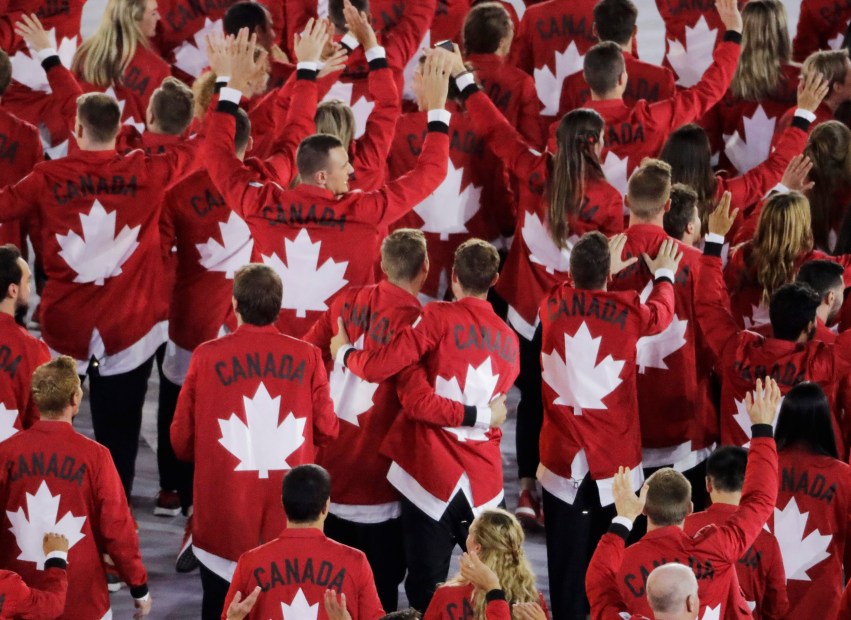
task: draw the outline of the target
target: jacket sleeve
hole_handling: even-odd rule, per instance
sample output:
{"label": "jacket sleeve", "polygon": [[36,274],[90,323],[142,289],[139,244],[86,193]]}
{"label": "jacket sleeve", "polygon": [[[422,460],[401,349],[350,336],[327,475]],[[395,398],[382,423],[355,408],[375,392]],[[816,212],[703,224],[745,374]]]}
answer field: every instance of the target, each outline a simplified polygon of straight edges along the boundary
{"label": "jacket sleeve", "polygon": [[664,277],[655,280],[654,285],[646,303],[640,305],[641,321],[641,336],[648,336],[660,333],[669,326],[673,318],[675,300],[673,286],[668,278]]}
{"label": "jacket sleeve", "polygon": [[613,524],[605,535],[600,540],[589,563],[585,578],[586,593],[591,606],[591,620],[616,620],[621,618],[620,612],[627,612],[627,607],[622,598],[617,585],[617,574],[620,569],[625,549],[625,542],[628,532],[624,526]]}
{"label": "jacket sleeve", "polygon": [[15,184],[0,189],[0,222],[8,221],[23,218],[35,211],[39,202],[38,197],[46,193],[49,195],[48,184],[37,168]]}
{"label": "jacket sleeve", "polygon": [[543,148],[546,142],[546,128],[541,118],[543,105],[538,97],[534,82],[527,78],[525,82],[521,96],[521,103],[518,120],[518,132],[532,147]]}
{"label": "jacket sleeve", "polygon": [[721,245],[707,242],[704,254],[701,259],[698,275],[698,285],[695,290],[695,309],[697,321],[706,344],[717,360],[722,359],[725,349],[739,338],[739,329],[731,311],[729,297],[722,272],[720,255]]}
{"label": "jacket sleeve", "polygon": [[[24,620],[52,620],[61,616],[65,606],[67,590],[67,564],[64,560],[52,559],[45,565],[45,570],[40,576],[42,589],[30,588],[17,574],[9,572],[7,577],[0,580],[3,586],[0,592],[0,610],[4,617],[17,618]],[[4,599],[8,605],[3,605]]]}
{"label": "jacket sleeve", "polygon": [[763,598],[760,604],[760,615],[763,620],[781,620],[785,617],[789,607],[789,602],[787,593],[785,572],[781,552],[776,538],[772,537],[772,553],[769,562]]}
{"label": "jacket sleeve", "polygon": [[42,66],[45,71],[51,91],[51,105],[53,110],[57,110],[68,126],[72,134],[74,133],[77,109],[77,98],[82,95],[83,91],[73,73],[62,65],[59,55],[55,55],[47,58],[42,62]]}
{"label": "jacket sleeve", "polygon": [[304,139],[315,133],[315,117],[318,99],[317,87],[315,78],[316,72],[303,70],[298,72],[298,77],[292,87],[290,101],[284,121],[278,123],[278,132],[273,149],[272,155],[267,158],[266,162],[274,171],[279,182],[283,185],[287,185],[297,176],[296,159],[297,148]]}
{"label": "jacket sleeve", "polygon": [[417,52],[434,17],[437,7],[437,0],[417,0],[416,2],[404,2],[404,14],[394,27],[387,34],[383,40],[389,64],[395,69],[402,70]]}
{"label": "jacket sleeve", "polygon": [[511,610],[510,605],[506,598],[504,591],[500,590],[493,590],[486,594],[485,620],[511,620]]}
{"label": "jacket sleeve", "polygon": [[203,160],[197,156],[199,148],[203,141],[198,136],[187,139],[183,139],[168,148],[162,153],[147,156],[147,162],[153,178],[158,180],[165,186],[171,185],[203,166]]}
{"label": "jacket sleeve", "polygon": [[375,105],[367,121],[363,136],[356,143],[354,167],[356,177],[361,181],[365,178],[379,180],[385,166],[394,137],[396,123],[401,111],[401,102],[392,72],[385,59],[379,58],[370,62],[370,70],[368,80],[370,96],[374,99]]}
{"label": "jacket sleeve", "polygon": [[255,588],[250,586],[245,575],[245,566],[242,556],[239,559],[227,592],[221,614],[221,620],[227,620],[227,611],[237,592],[241,592],[243,601]]}
{"label": "jacket sleeve", "polygon": [[[397,393],[406,416],[423,424],[441,427],[456,427],[464,425],[465,419],[465,408],[462,403],[437,395],[433,386],[429,382],[425,368],[418,363],[403,370],[399,375],[397,383]],[[473,408],[473,422],[475,422],[475,408]]]}
{"label": "jacket sleeve", "polygon": [[335,413],[333,403],[331,399],[327,374],[321,353],[318,348],[312,348],[315,357],[312,382],[313,422],[313,436],[314,445],[318,447],[325,446],[338,436],[339,429],[338,419]]}
{"label": "jacket sleeve", "polygon": [[195,444],[194,440],[195,428],[194,418],[196,394],[198,378],[198,354],[192,354],[186,377],[180,390],[174,416],[170,428],[170,438],[174,452],[178,459],[190,462],[195,460],[194,450]]}
{"label": "jacket sleeve", "polygon": [[530,75],[533,75],[534,63],[532,44],[533,28],[531,23],[530,14],[527,12],[521,20],[515,37],[512,43],[509,57],[509,61],[517,67]]}
{"label": "jacket sleeve", "polygon": [[307,342],[314,345],[319,349],[326,364],[331,362],[329,349],[331,340],[336,330],[336,317],[339,315],[333,311],[335,307],[333,304],[329,309],[320,316],[303,338]]}
{"label": "jacket sleeve", "polygon": [[361,565],[358,572],[361,579],[358,590],[358,603],[357,618],[365,620],[377,620],[385,615],[384,611],[378,596],[372,570],[365,556],[361,556]]}

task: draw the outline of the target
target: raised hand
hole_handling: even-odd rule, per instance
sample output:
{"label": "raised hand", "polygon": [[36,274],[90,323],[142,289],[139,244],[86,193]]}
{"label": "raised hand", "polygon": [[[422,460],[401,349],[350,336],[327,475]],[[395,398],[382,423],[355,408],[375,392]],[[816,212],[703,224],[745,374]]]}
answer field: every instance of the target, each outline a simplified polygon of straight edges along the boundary
{"label": "raised hand", "polygon": [[439,54],[436,53],[428,55],[422,69],[424,92],[425,106],[428,111],[440,109],[444,109],[448,93],[449,68],[452,57],[448,54]]}
{"label": "raised hand", "polygon": [[665,239],[662,243],[655,259],[651,259],[646,253],[642,254],[644,260],[651,273],[655,273],[658,269],[668,269],[675,273],[682,258],[683,254],[680,250],[678,243],[672,239]]}
{"label": "raised hand", "polygon": [[637,262],[638,258],[634,257],[623,260],[623,252],[627,239],[626,234],[620,233],[609,239],[610,259],[610,274],[612,277]]}
{"label": "raised hand", "polygon": [[[346,49],[337,43],[333,43],[331,54],[326,56],[324,51],[321,60],[324,63],[319,71],[318,75],[319,79],[325,76],[342,70],[346,67],[347,57],[347,53]],[[326,44],[326,50],[329,48]]]}
{"label": "raised hand", "polygon": [[134,599],[134,606],[136,610],[133,616],[137,620],[146,616],[150,613],[152,606],[153,599],[149,594],[144,600]]}
{"label": "raised hand", "polygon": [[228,53],[230,42],[233,38],[232,36],[227,37],[220,31],[214,31],[207,34],[205,38],[208,60],[211,70],[218,76],[224,76],[229,77],[232,75],[230,63],[230,57]]}
{"label": "raised hand", "polygon": [[45,533],[43,539],[43,551],[45,556],[54,551],[59,551],[67,553],[69,549],[69,541],[64,535],[56,533]]}
{"label": "raised hand", "polygon": [[804,192],[814,187],[814,182],[808,180],[808,176],[813,166],[811,161],[807,155],[800,154],[791,159],[781,179],[781,183],[790,190],[795,191]]}
{"label": "raised hand", "polygon": [[328,29],[328,23],[323,20],[310,18],[304,30],[301,34],[297,34],[295,38],[294,50],[297,61],[302,62],[319,62],[324,48],[330,37]]}
{"label": "raised hand", "polygon": [[23,14],[20,21],[15,24],[15,33],[19,36],[36,52],[55,47],[56,43],[52,40],[35,13],[30,15]]}
{"label": "raised hand", "polygon": [[227,620],[242,620],[248,615],[255,604],[261,591],[260,586],[257,586],[243,601],[241,592],[237,591],[227,610],[226,616]]}
{"label": "raised hand", "polygon": [[247,92],[251,80],[256,78],[258,72],[262,70],[267,60],[267,51],[257,47],[257,38],[256,34],[249,35],[248,28],[241,28],[235,39],[228,39],[227,55],[230,61],[231,72],[229,86],[242,92]]}
{"label": "raised hand", "polygon": [[643,485],[639,495],[635,494],[632,487],[632,477],[630,468],[620,466],[613,479],[613,487],[612,489],[617,515],[633,521],[642,514],[646,500],[648,488],[647,484]]}
{"label": "raised hand", "polygon": [[327,589],[324,595],[324,606],[329,620],[351,620],[351,616],[348,611],[346,605],[346,597],[344,593],[340,593],[338,601],[337,593],[333,590]]}
{"label": "raised hand", "polygon": [[776,381],[771,378],[766,378],[764,388],[762,380],[757,379],[755,391],[746,393],[745,405],[752,424],[772,424],[779,408],[782,398],[780,389]]}
{"label": "raised hand", "polygon": [[716,0],[716,7],[722,22],[727,30],[735,31],[741,33],[743,26],[742,17],[738,8],[738,4],[737,0]]}
{"label": "raised hand", "polygon": [[491,428],[495,428],[499,427],[504,423],[507,416],[506,395],[498,395],[488,404],[491,412],[490,425]]}
{"label": "raised hand", "polygon": [[519,620],[546,620],[547,616],[539,603],[533,603],[527,602],[525,603],[516,603],[512,605],[513,616]]}
{"label": "raised hand", "polygon": [[797,90],[797,107],[812,112],[816,110],[827,95],[829,91],[829,85],[827,80],[819,72],[814,72],[801,76]]}
{"label": "raised hand", "polygon": [[377,38],[375,32],[370,23],[368,15],[364,12],[360,12],[351,4],[350,0],[344,0],[343,7],[343,13],[345,18],[349,33],[356,38],[359,44],[363,47],[365,51],[374,47],[378,46]]}
{"label": "raised hand", "polygon": [[462,554],[460,561],[460,572],[463,579],[484,592],[488,592],[492,590],[501,588],[499,579],[495,572],[482,561],[478,556],[475,551],[471,550],[466,553]]}
{"label": "raised hand", "polygon": [[338,332],[331,338],[330,345],[330,351],[332,359],[336,359],[337,353],[341,347],[352,344],[351,342],[345,328],[342,318],[338,318]]}
{"label": "raised hand", "polygon": [[740,209],[730,211],[731,203],[731,193],[728,191],[723,194],[721,199],[715,209],[708,217],[708,232],[722,236],[726,235],[732,227]]}

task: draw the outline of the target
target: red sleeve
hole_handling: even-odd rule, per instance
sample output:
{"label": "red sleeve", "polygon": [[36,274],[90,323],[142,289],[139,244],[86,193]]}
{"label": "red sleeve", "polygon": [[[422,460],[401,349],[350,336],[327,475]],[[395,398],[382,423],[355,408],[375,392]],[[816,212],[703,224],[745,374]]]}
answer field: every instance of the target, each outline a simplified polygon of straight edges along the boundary
{"label": "red sleeve", "polygon": [[194,421],[195,401],[195,395],[198,378],[198,356],[194,353],[190,360],[189,368],[183,384],[180,390],[174,416],[170,428],[170,438],[174,452],[178,459],[190,462],[195,461],[194,448],[194,441],[195,425]]}
{"label": "red sleeve", "polygon": [[792,61],[801,63],[813,52],[817,51],[820,47],[819,26],[813,14],[812,2],[807,0],[802,0],[800,8],[800,14],[797,26],[797,30],[793,40]]}
{"label": "red sleeve", "polygon": [[489,601],[486,603],[485,612],[485,620],[511,620],[511,610],[509,604],[505,598],[498,598]]}
{"label": "red sleeve", "polygon": [[416,2],[403,2],[404,14],[394,27],[383,37],[383,43],[386,51],[388,63],[395,69],[401,70],[405,67],[412,57],[416,54],[431,23],[434,18],[438,0],[417,0]]}
{"label": "red sleeve", "polygon": [[[356,176],[362,184],[365,179],[379,179],[388,158],[395,133],[396,122],[401,112],[401,102],[391,68],[370,69],[368,81],[369,93],[376,104],[368,118],[363,136],[356,141],[355,158],[353,165]],[[378,182],[368,187],[374,187],[381,184]]]}
{"label": "red sleeve", "polygon": [[510,62],[523,71],[531,75],[533,74],[534,62],[532,47],[532,26],[528,11],[522,18],[516,35],[512,42],[509,58]]}
{"label": "red sleeve", "polygon": [[[274,171],[278,180],[283,184],[288,184],[297,176],[296,161],[296,155],[298,147],[302,140],[315,133],[315,117],[318,98],[316,81],[312,79],[298,79],[292,86],[286,117],[283,122],[277,123],[278,133],[273,148],[273,154],[265,161]],[[278,105],[279,111],[283,107]]]}
{"label": "red sleeve", "polygon": [[760,603],[760,613],[762,620],[781,620],[785,617],[789,607],[789,602],[787,592],[785,571],[781,553],[777,539],[773,538],[771,558],[765,558],[769,563],[764,592],[763,599]]}
{"label": "red sleeve", "polygon": [[181,141],[170,146],[162,153],[146,156],[147,162],[151,170],[151,176],[160,179],[165,186],[172,185],[195,170],[202,168],[203,160],[197,156],[202,140],[196,137],[181,140]]}
{"label": "red sleeve", "polygon": [[696,318],[705,342],[717,360],[722,359],[725,349],[732,343],[738,340],[740,331],[731,311],[730,302],[721,268],[721,259],[716,256],[711,256],[704,254],[701,259],[696,290],[695,306]]}
{"label": "red sleeve", "polygon": [[543,109],[543,105],[538,97],[533,81],[527,79],[521,97],[521,106],[519,110],[517,131],[534,147],[543,148],[546,143],[546,128],[542,120],[541,116]]}
{"label": "red sleeve", "polygon": [[76,102],[78,97],[84,93],[73,73],[61,64],[58,55],[47,59],[49,67],[45,72],[51,89],[52,109],[57,110],[65,120],[72,134],[74,133],[75,127],[77,108]]}
{"label": "red sleeve", "polygon": [[319,349],[326,364],[331,362],[329,349],[331,340],[337,328],[336,323],[336,317],[339,316],[335,311],[334,304],[328,310],[319,317],[307,333],[303,338],[307,342],[314,345]]}
{"label": "red sleeve", "polygon": [[334,406],[330,396],[330,391],[328,379],[321,352],[314,347],[313,352],[315,357],[312,383],[313,421],[313,444],[318,447],[325,446],[338,436],[339,429],[338,419],[334,411]]}
{"label": "red sleeve", "polygon": [[586,594],[591,606],[591,620],[617,620],[622,617],[619,613],[627,611],[627,606],[623,601],[619,591],[616,578],[622,562],[625,548],[625,540],[618,534],[610,531],[602,537],[595,550],[587,569],[585,578]]}
{"label": "red sleeve", "polygon": [[365,556],[361,556],[361,561],[358,573],[361,579],[358,590],[358,620],[377,620],[385,615],[384,611],[378,596],[372,570]]}
{"label": "red sleeve", "polygon": [[19,219],[29,215],[40,203],[32,198],[42,195],[48,185],[41,173],[36,169],[18,182],[0,189],[0,222]]}
{"label": "red sleeve", "polygon": [[832,346],[834,357],[834,377],[837,382],[843,376],[851,373],[851,330],[847,330],[839,334]]}
{"label": "red sleeve", "polygon": [[423,366],[417,364],[405,369],[400,373],[397,383],[397,392],[405,414],[408,418],[427,425],[442,427],[457,427],[462,425],[464,420],[464,405],[459,402],[437,395],[433,386],[429,383],[426,371]]}
{"label": "red sleeve", "polygon": [[221,615],[221,620],[227,620],[227,611],[237,592],[241,592],[243,601],[254,589],[249,587],[244,572],[243,556],[239,558],[235,571],[226,595]]}
{"label": "red sleeve", "polygon": [[673,285],[666,279],[654,283],[646,304],[640,304],[641,322],[641,336],[655,335],[665,330],[670,324],[673,318],[675,301]]}
{"label": "red sleeve", "polygon": [[67,588],[67,573],[65,568],[49,567],[40,576],[43,589],[30,588],[20,576],[10,571],[0,571],[7,575],[0,575],[0,612],[4,618],[19,618],[23,620],[52,620],[61,616],[65,607]]}

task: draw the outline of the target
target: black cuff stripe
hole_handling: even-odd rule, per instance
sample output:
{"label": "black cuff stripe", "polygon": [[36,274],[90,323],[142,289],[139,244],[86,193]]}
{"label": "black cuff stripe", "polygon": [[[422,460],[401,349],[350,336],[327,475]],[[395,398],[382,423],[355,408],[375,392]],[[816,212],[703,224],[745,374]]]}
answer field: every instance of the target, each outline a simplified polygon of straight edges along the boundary
{"label": "black cuff stripe", "polygon": [[313,81],[317,80],[318,70],[315,70],[302,68],[303,69],[297,69],[296,76],[298,80],[309,80]]}
{"label": "black cuff stripe", "polygon": [[723,244],[714,242],[705,241],[704,246],[704,255],[718,257],[720,257],[723,249]]}
{"label": "black cuff stripe", "polygon": [[142,598],[146,596],[149,592],[147,584],[143,584],[143,585],[130,588],[130,592],[132,597],[136,599]]}
{"label": "black cuff stripe", "polygon": [[218,112],[222,112],[230,114],[236,116],[237,112],[239,108],[239,105],[230,101],[220,100],[217,105],[216,110]]}
{"label": "black cuff stripe", "polygon": [[461,91],[460,96],[461,99],[464,103],[471,96],[480,90],[480,87],[475,83],[470,84]]}
{"label": "black cuff stripe", "polygon": [[752,437],[755,438],[760,437],[769,438],[773,438],[773,428],[771,424],[755,424],[751,426],[752,432]]}
{"label": "black cuff stripe", "polygon": [[347,361],[349,357],[355,350],[354,348],[350,348],[344,355],[343,362],[343,366],[347,368]]}
{"label": "black cuff stripe", "polygon": [[52,55],[42,61],[41,65],[45,72],[49,71],[52,68],[61,64],[60,56],[56,55]]}
{"label": "black cuff stripe", "polygon": [[608,532],[616,535],[626,541],[631,531],[624,525],[620,523],[612,523],[609,528]]}
{"label": "black cuff stripe", "polygon": [[662,276],[655,278],[654,283],[654,284],[658,284],[663,282],[667,282],[671,284],[672,285],[674,284],[673,280],[670,277],[666,276]]}
{"label": "black cuff stripe", "polygon": [[222,88],[226,87],[228,83],[224,82],[218,82],[218,81],[214,83],[214,92],[215,94],[219,94]]}
{"label": "black cuff stripe", "polygon": [[44,565],[45,569],[52,568],[67,569],[67,561],[61,558],[55,557],[49,559],[45,561]]}
{"label": "black cuff stripe", "polygon": [[347,52],[349,55],[355,49],[351,47],[350,46],[343,42],[343,40],[338,41],[343,49],[344,48]]}
{"label": "black cuff stripe", "polygon": [[430,121],[427,126],[429,132],[438,132],[446,134],[450,133],[449,132],[449,126],[445,122],[441,121]]}
{"label": "black cuff stripe", "polygon": [[380,57],[369,61],[369,67],[371,71],[385,68],[389,68],[389,64],[386,57]]}
{"label": "black cuff stripe", "polygon": [[742,33],[735,31],[730,30],[726,31],[724,36],[723,41],[728,42],[732,42],[737,44],[741,44],[742,38]]}
{"label": "black cuff stripe", "polygon": [[794,115],[791,124],[794,127],[796,127],[806,132],[810,129],[811,121],[798,115]]}
{"label": "black cuff stripe", "polygon": [[507,601],[506,596],[504,591],[500,589],[494,589],[486,592],[486,602],[490,602],[498,600]]}
{"label": "black cuff stripe", "polygon": [[464,426],[471,427],[475,425],[477,418],[477,410],[475,406],[469,405],[464,405],[464,417],[461,425]]}

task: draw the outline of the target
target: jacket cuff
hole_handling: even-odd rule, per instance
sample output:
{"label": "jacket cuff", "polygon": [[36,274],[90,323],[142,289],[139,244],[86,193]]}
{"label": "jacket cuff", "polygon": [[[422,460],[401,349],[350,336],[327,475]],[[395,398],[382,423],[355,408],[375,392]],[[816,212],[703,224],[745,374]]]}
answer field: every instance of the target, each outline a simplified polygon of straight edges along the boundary
{"label": "jacket cuff", "polygon": [[56,66],[61,65],[61,60],[57,53],[52,49],[53,54],[45,58],[41,61],[41,65],[44,71],[47,72],[51,69]]}
{"label": "jacket cuff", "polygon": [[507,600],[505,593],[502,589],[494,589],[486,592],[486,602],[490,602],[498,600],[503,600],[503,601]]}
{"label": "jacket cuff", "polygon": [[442,109],[428,110],[428,130],[437,132],[448,133],[450,120],[451,120],[451,114],[448,110]]}
{"label": "jacket cuff", "polygon": [[795,113],[791,122],[791,126],[795,127],[804,131],[808,131],[813,120],[811,120],[801,114],[803,112],[808,112],[808,111],[798,109]]}
{"label": "jacket cuff", "polygon": [[298,63],[296,73],[297,80],[306,80],[315,81],[318,75],[318,71],[317,63],[309,62]]}
{"label": "jacket cuff", "polygon": [[742,38],[742,34],[740,32],[731,30],[727,30],[723,38],[723,42],[730,42],[735,43],[741,45]]}
{"label": "jacket cuff", "polygon": [[149,591],[146,583],[139,586],[131,587],[130,592],[132,597],[137,600],[146,600],[149,595]]}
{"label": "jacket cuff", "polygon": [[480,90],[475,80],[474,74],[471,72],[466,72],[459,75],[455,78],[455,83],[457,88],[460,93],[460,97],[462,101],[466,101],[471,95]]}
{"label": "jacket cuff", "polygon": [[231,115],[236,116],[239,108],[239,105],[230,101],[219,100],[216,107],[216,111],[226,113]]}
{"label": "jacket cuff", "polygon": [[723,247],[723,243],[714,242],[709,240],[707,235],[707,238],[705,239],[704,248],[704,255],[707,256],[720,257],[722,252]]}
{"label": "jacket cuff", "polygon": [[233,103],[238,105],[242,98],[242,92],[236,89],[232,88],[226,86],[221,89],[220,94],[220,101],[224,101]]}
{"label": "jacket cuff", "polygon": [[627,528],[623,523],[613,521],[609,528],[608,533],[611,533],[619,537],[623,540],[626,541],[630,533],[631,529]]}
{"label": "jacket cuff", "polygon": [[353,345],[349,344],[341,347],[338,351],[336,356],[335,361],[341,364],[345,367],[345,362],[350,352],[355,350]]}
{"label": "jacket cuff", "polygon": [[762,437],[765,438],[773,438],[773,428],[771,424],[755,424],[751,426],[752,434],[752,438]]}
{"label": "jacket cuff", "polygon": [[365,57],[371,68],[374,61],[382,59],[386,60],[386,49],[382,46],[378,45],[369,49],[370,50],[365,50]]}
{"label": "jacket cuff", "polygon": [[215,81],[214,86],[214,94],[220,94],[221,90],[226,87],[230,79],[230,76],[218,76]]}
{"label": "jacket cuff", "polygon": [[[67,553],[61,552],[53,552],[58,555],[51,554],[47,557],[44,563],[44,568],[47,569],[52,568],[67,569]],[[62,553],[65,557],[59,557],[58,553]]]}
{"label": "jacket cuff", "polygon": [[477,410],[476,406],[470,405],[463,405],[464,412],[464,416],[462,421],[461,426],[470,427],[474,426],[476,422],[477,414]]}
{"label": "jacket cuff", "polygon": [[352,33],[348,33],[343,36],[339,43],[350,51],[353,51],[359,47],[359,43],[356,37],[351,34]]}
{"label": "jacket cuff", "polygon": [[660,268],[655,271],[654,276],[654,281],[658,282],[666,280],[673,284],[675,275],[673,271],[669,269],[665,268]]}

